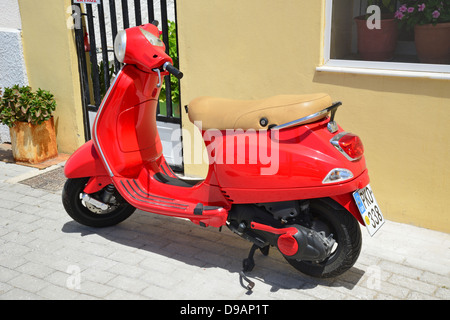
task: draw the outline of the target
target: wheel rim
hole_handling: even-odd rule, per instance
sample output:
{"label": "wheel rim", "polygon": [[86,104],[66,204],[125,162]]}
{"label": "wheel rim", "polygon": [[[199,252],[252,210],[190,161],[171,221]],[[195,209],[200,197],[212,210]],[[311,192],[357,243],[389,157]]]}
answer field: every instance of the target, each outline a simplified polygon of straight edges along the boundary
{"label": "wheel rim", "polygon": [[340,248],[341,248],[340,244],[340,240],[339,233],[335,229],[333,224],[329,220],[325,219],[321,215],[317,213],[313,213],[313,221],[311,227],[311,229],[317,232],[324,232],[327,238],[330,234],[334,235],[331,237],[336,241],[332,248],[329,256],[324,260],[320,262],[312,262],[310,263],[322,265],[328,262],[332,262],[338,255]]}
{"label": "wheel rim", "polygon": [[[88,179],[83,183],[82,183],[76,193],[78,195],[76,198],[76,204],[77,206],[83,214],[92,219],[104,219],[112,217],[126,204],[122,204],[116,200],[116,204],[112,205],[107,203],[109,209],[104,210],[82,200],[83,191],[88,181]],[[104,192],[103,189],[93,194],[89,194],[89,196],[101,202],[101,193]],[[113,198],[116,199],[116,197]]]}
{"label": "wheel rim", "polygon": [[323,214],[319,211],[313,211],[311,208],[311,223],[307,227],[317,232],[324,232],[326,238],[331,234],[333,235],[332,237],[335,241],[329,256],[322,261],[319,262],[315,261],[295,260],[300,262],[314,266],[321,266],[323,267],[328,264],[333,262],[338,257],[342,247],[340,244],[341,239],[340,232],[337,231],[333,223]]}
{"label": "wheel rim", "polygon": [[79,201],[80,201],[82,206],[83,206],[91,212],[98,215],[104,215],[112,212],[118,208],[120,206],[117,203],[113,205],[109,204],[106,205],[108,205],[108,209],[106,210],[104,210],[95,206],[92,204],[85,202],[87,201],[82,200],[82,197],[83,193],[80,193],[79,196]]}

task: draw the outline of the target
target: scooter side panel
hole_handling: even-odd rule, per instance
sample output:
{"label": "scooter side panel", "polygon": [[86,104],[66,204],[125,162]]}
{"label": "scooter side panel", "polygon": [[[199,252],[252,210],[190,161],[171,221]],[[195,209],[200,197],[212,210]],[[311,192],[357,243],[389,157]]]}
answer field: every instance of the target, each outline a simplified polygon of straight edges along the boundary
{"label": "scooter side panel", "polygon": [[146,164],[158,161],[162,154],[162,147],[156,125],[156,115],[157,97],[160,89],[155,89],[158,76],[143,72],[133,66],[127,65],[121,71],[115,83],[101,107],[94,124],[94,140],[107,169],[111,175],[132,177],[137,175]]}
{"label": "scooter side panel", "polygon": [[349,169],[356,178],[366,170],[364,157],[356,161],[349,161],[329,142],[332,137],[342,131],[342,129],[332,135],[326,128],[327,120],[320,122],[279,131],[276,137],[272,131],[237,132],[214,134],[214,139],[210,139],[206,136],[208,150],[210,157],[210,161],[214,163],[215,175],[219,185],[226,189],[267,189],[272,191],[304,188],[331,189],[336,183],[324,185],[323,180],[332,169],[339,168]]}
{"label": "scooter side panel", "polygon": [[369,178],[367,170],[359,176],[347,182],[333,185],[326,185],[318,187],[290,188],[280,188],[276,189],[270,188],[265,189],[259,188],[222,188],[222,192],[227,195],[230,200],[236,204],[249,203],[259,203],[285,201],[330,197],[337,201],[345,207],[347,207],[347,198],[340,198],[340,196],[353,193],[352,192],[365,186],[369,183]]}

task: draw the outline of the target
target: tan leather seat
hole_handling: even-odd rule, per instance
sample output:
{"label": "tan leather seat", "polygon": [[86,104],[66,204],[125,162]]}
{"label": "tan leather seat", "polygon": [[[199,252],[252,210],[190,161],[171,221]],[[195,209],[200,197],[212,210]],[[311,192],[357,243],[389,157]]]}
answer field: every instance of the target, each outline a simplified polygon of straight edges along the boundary
{"label": "tan leather seat", "polygon": [[[221,130],[228,129],[266,129],[273,125],[280,125],[313,114],[326,108],[332,106],[332,101],[329,95],[322,93],[317,94],[299,95],[281,95],[259,100],[235,100],[211,97],[199,97],[190,102],[188,109],[189,118],[191,122],[200,121],[202,130],[213,129],[217,129]],[[313,121],[319,120],[316,117]]]}

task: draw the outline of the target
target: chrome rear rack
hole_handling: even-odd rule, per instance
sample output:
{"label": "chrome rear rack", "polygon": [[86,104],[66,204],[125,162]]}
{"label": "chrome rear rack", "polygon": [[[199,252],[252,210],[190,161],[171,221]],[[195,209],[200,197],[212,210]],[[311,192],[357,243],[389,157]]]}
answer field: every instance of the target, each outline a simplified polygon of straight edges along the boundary
{"label": "chrome rear rack", "polygon": [[271,128],[271,130],[279,130],[288,128],[312,122],[319,119],[323,117],[323,115],[328,113],[331,112],[330,122],[327,128],[331,131],[329,132],[333,132],[337,131],[337,126],[335,122],[334,121],[334,116],[337,108],[342,105],[342,102],[335,102],[333,105],[313,114],[307,116],[287,123],[276,126]]}

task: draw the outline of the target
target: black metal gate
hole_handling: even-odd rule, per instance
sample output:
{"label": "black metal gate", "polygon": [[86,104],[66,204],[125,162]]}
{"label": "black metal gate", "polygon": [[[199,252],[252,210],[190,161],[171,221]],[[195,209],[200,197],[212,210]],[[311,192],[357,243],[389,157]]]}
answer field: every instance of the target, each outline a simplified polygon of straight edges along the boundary
{"label": "black metal gate", "polygon": [[[98,110],[103,98],[111,83],[114,76],[120,70],[121,65],[114,55],[113,42],[119,30],[159,20],[159,26],[162,31],[163,41],[166,46],[166,52],[173,58],[174,66],[178,67],[178,58],[176,29],[176,5],[175,0],[120,0],[101,0],[99,4],[79,4],[72,0],[72,16],[74,20],[74,28],[78,57],[83,108],[83,114],[85,126],[84,131],[86,141],[91,139],[91,128],[93,116]],[[179,93],[179,82],[174,78],[166,75],[157,111],[157,121],[181,124]],[[174,6],[169,13],[169,1]],[[169,21],[169,14],[173,16]]]}

